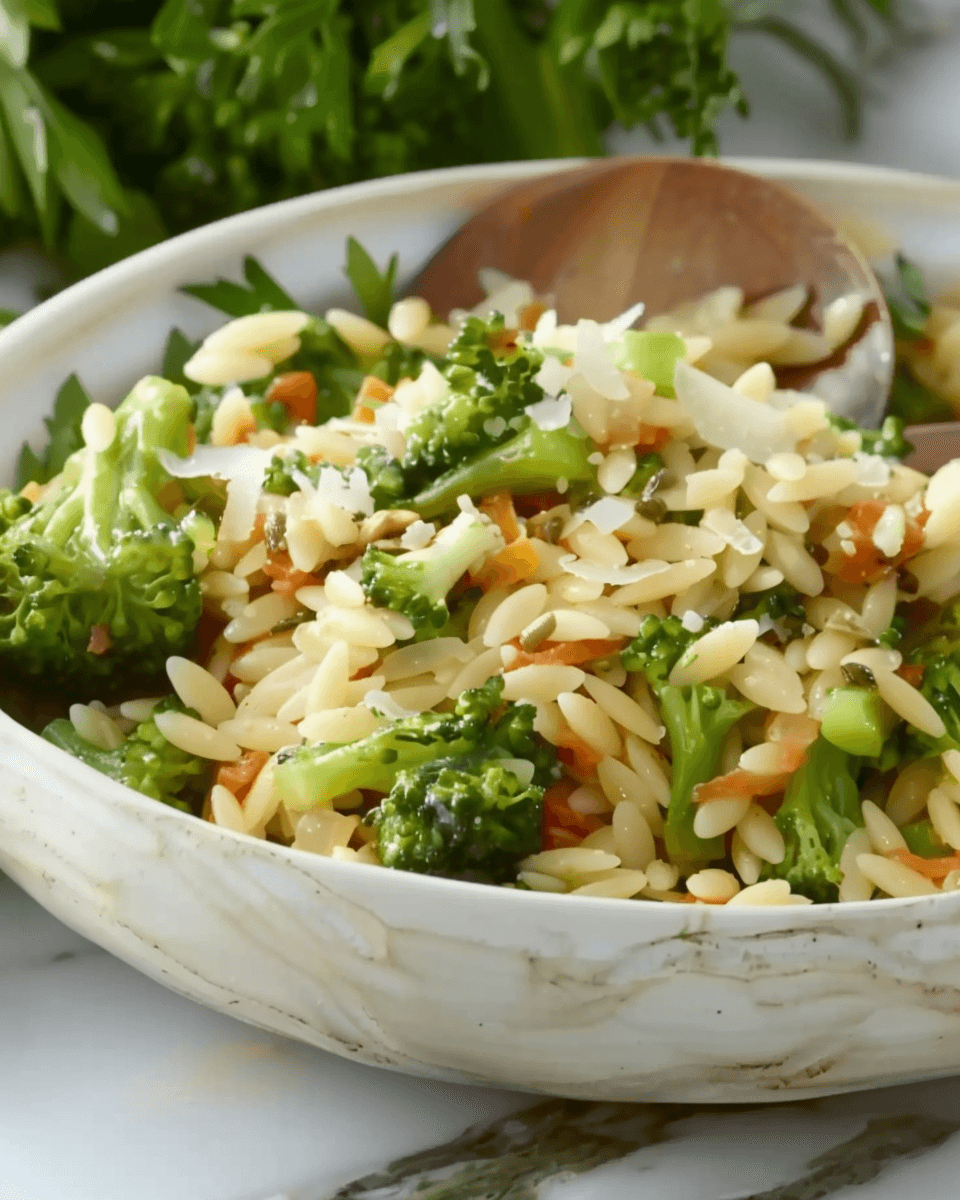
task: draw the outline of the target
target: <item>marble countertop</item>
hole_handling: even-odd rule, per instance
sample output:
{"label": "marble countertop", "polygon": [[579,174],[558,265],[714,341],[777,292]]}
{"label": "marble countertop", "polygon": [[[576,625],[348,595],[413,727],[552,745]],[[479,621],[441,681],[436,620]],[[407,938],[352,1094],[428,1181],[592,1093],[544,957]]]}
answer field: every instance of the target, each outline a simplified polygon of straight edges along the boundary
{"label": "marble countertop", "polygon": [[[583,1104],[414,1080],[349,1063],[216,1015],[163,989],[64,927],[0,875],[0,1200],[346,1200],[400,1200],[415,1193],[419,1200],[591,1200],[647,1196],[665,1200],[809,1200],[841,1193],[868,1200],[953,1196],[960,1167],[960,1079],[765,1109]],[[833,102],[804,66],[742,47],[737,56],[757,113],[749,122],[725,119],[721,136],[725,153],[851,159],[960,177],[960,18],[937,43],[908,50],[896,63],[876,72],[863,138],[852,146],[839,140]],[[20,261],[0,262],[0,306],[30,303],[30,269]],[[620,138],[617,149],[647,149],[644,137]],[[944,14],[959,5],[939,0]]]}

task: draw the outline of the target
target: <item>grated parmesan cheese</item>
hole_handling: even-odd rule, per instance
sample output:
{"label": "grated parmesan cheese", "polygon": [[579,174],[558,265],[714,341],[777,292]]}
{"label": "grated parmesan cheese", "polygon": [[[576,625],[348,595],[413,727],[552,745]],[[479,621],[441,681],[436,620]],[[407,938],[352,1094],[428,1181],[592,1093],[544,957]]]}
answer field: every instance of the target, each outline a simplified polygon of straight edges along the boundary
{"label": "grated parmesan cheese", "polygon": [[536,425],[543,431],[552,431],[566,428],[570,423],[572,411],[572,402],[568,393],[555,397],[548,396],[538,402],[527,407],[524,411]]}

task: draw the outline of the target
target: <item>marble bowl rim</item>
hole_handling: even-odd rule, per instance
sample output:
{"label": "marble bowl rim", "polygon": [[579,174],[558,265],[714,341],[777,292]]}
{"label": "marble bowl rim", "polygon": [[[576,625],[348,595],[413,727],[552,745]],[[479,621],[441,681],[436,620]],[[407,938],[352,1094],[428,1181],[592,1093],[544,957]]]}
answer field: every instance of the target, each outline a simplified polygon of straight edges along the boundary
{"label": "marble bowl rim", "polygon": [[[256,238],[281,233],[285,226],[305,217],[351,206],[355,201],[388,200],[452,185],[501,182],[504,186],[522,179],[574,168],[588,159],[555,159],[462,166],[397,175],[338,187],[262,206],[180,234],[81,280],[29,311],[0,333],[0,370],[5,356],[23,351],[53,335],[62,316],[107,299],[110,293],[188,258],[196,250],[245,235],[251,243],[241,253],[256,253]],[[465,902],[472,895],[477,904],[519,906],[518,915],[563,913],[573,901],[609,915],[633,911],[621,899],[528,892],[388,869],[360,863],[344,863],[219,827],[171,807],[158,814],[158,802],[129,789],[76,759],[0,711],[0,737],[29,751],[30,759],[47,778],[61,776],[79,790],[98,793],[98,802],[186,823],[212,847],[223,837],[245,848],[248,853],[302,865],[309,860],[312,869],[335,880],[342,871],[363,872],[372,883],[378,880],[386,887]],[[724,905],[670,905],[646,899],[632,901],[643,914],[658,910],[696,911],[706,932],[739,934],[750,923],[802,932],[843,915],[850,918],[882,917],[884,913],[942,916],[945,905],[960,906],[960,894],[793,906],[736,906],[730,913]],[[732,167],[772,174],[789,185],[791,178],[851,184],[872,182],[903,186],[903,190],[960,202],[960,181],[903,169],[839,161],[735,155],[721,160]]]}

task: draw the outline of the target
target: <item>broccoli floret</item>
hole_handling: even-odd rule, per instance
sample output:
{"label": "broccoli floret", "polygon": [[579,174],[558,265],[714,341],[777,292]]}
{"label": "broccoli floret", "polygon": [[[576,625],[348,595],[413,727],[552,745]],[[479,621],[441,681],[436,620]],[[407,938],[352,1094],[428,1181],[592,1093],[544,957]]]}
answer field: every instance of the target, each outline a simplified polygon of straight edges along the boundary
{"label": "broccoli floret", "polygon": [[312,463],[303,451],[297,449],[291,454],[283,457],[276,455],[270,459],[265,470],[262,487],[265,492],[283,496],[291,495],[300,488],[294,477],[294,473],[300,473],[309,479],[311,483],[316,484],[319,474],[320,464]]}
{"label": "broccoli floret", "polygon": [[406,448],[401,464],[408,492],[416,493],[438,477],[468,459],[510,440],[525,419],[525,408],[540,401],[545,393],[533,380],[543,363],[543,353],[523,346],[498,355],[491,347],[503,336],[504,318],[497,314],[487,322],[470,316],[447,351],[447,393],[424,407],[405,430]]}
{"label": "broccoli floret", "polygon": [[841,878],[840,857],[850,833],[863,825],[856,774],[856,759],[823,738],[818,738],[810,748],[805,763],[793,777],[774,820],[784,838],[786,852],[783,861],[766,869],[763,877],[786,879],[794,892],[818,902],[836,901]]}
{"label": "broccoli floret", "polygon": [[891,649],[895,649],[900,646],[906,632],[907,620],[905,616],[897,614],[893,618],[890,625],[875,639],[877,645]]}
{"label": "broccoli floret", "polygon": [[225,389],[220,388],[205,387],[201,388],[191,396],[191,420],[198,443],[204,444],[209,442],[211,436],[214,417]]}
{"label": "broccoli floret", "polygon": [[0,533],[0,666],[32,691],[59,688],[65,699],[106,698],[129,691],[160,676],[168,655],[190,653],[201,612],[201,596],[194,565],[194,543],[181,526],[162,508],[156,497],[171,480],[160,461],[161,451],[186,454],[191,401],[183,388],[150,376],[139,383],[115,413],[115,435],[107,449],[82,448],[67,461],[57,487]]}
{"label": "broccoli floret", "polygon": [[[211,764],[172,745],[163,735],[152,718],[137,725],[116,749],[105,750],[89,742],[80,735],[69,720],[57,719],[44,729],[42,737],[104,774],[146,796],[186,812],[198,813],[210,782]],[[154,708],[154,715],[166,711],[185,712],[197,718],[199,714],[184,707],[176,697],[171,696],[160,701]]]}
{"label": "broccoli floret", "polygon": [[936,755],[949,748],[960,748],[960,604],[954,603],[943,608],[929,628],[922,631],[924,640],[906,655],[906,663],[924,668],[919,689],[941,717],[945,726],[945,734],[936,739],[909,726],[903,733],[903,761]]}
{"label": "broccoli floret", "polygon": [[543,390],[533,381],[542,364],[543,354],[526,346],[511,344],[495,351],[504,335],[503,317],[495,316],[488,322],[469,317],[447,353],[446,393],[424,407],[405,430],[406,449],[401,459],[393,459],[380,447],[365,448],[358,455],[356,464],[366,472],[376,508],[403,507],[417,511],[426,518],[454,510],[459,495],[481,496],[501,489],[520,495],[554,489],[562,478],[570,489],[585,489],[596,483],[596,469],[586,460],[595,448],[588,438],[565,429],[542,431],[525,413],[525,409],[543,399]]}
{"label": "broccoli floret", "polygon": [[386,345],[379,360],[367,372],[391,386],[396,386],[401,379],[415,379],[420,375],[424,362],[431,358],[422,351],[394,341]]}
{"label": "broccoli floret", "polygon": [[383,447],[379,446],[362,447],[357,453],[356,465],[366,473],[371,497],[377,510],[400,507],[404,505],[406,494],[406,485],[402,468],[399,462],[391,457]]}
{"label": "broccoli floret", "polygon": [[515,878],[519,861],[540,849],[543,788],[534,785],[524,786],[514,773],[494,760],[469,758],[442,760],[400,772],[390,792],[364,820],[377,830],[379,856],[383,865],[401,870],[497,883]]}
{"label": "broccoli floret", "polygon": [[862,452],[890,458],[904,459],[912,453],[914,448],[904,437],[905,422],[900,416],[889,415],[885,418],[879,430],[863,428],[848,418],[834,414],[828,414],[828,420],[831,426],[839,432],[855,432],[859,434],[860,442],[859,448]]}
{"label": "broccoli floret", "polygon": [[425,520],[454,509],[459,496],[465,494],[477,498],[500,490],[519,496],[558,489],[558,481],[566,481],[559,487],[574,492],[593,487],[596,483],[596,468],[587,460],[596,447],[589,439],[564,429],[544,431],[528,418],[526,426],[512,439],[452,469],[424,490],[404,502],[404,506],[419,512]]}
{"label": "broccoli floret", "polygon": [[32,503],[27,498],[12,492],[8,489],[0,489],[0,535],[4,532],[32,509]]}
{"label": "broccoli floret", "polygon": [[504,543],[498,528],[487,520],[468,513],[461,513],[427,548],[394,556],[372,545],[367,548],[361,560],[361,587],[372,604],[405,614],[419,632],[433,630],[436,635],[451,617],[446,602],[446,596],[473,563],[497,551]]}
{"label": "broccoli floret", "polygon": [[[534,783],[542,787],[556,777],[557,767],[551,750],[532,733],[532,707],[502,704],[503,679],[498,675],[479,688],[462,693],[451,713],[429,712],[394,721],[389,726],[353,743],[338,746],[327,744],[301,746],[280,757],[274,771],[275,786],[289,808],[298,811],[329,806],[335,797],[357,788],[389,793],[399,772],[417,768],[440,759],[470,756],[513,758],[516,754],[518,726],[514,708],[530,708],[529,748],[535,768]],[[496,713],[505,708],[497,720]]]}
{"label": "broccoli floret", "polygon": [[788,642],[800,635],[801,628],[807,619],[801,594],[788,583],[784,582],[764,592],[743,596],[735,609],[734,619],[756,619],[760,624],[763,631],[765,618],[773,623],[773,631],[781,642]]}
{"label": "broccoli floret", "polygon": [[732,727],[753,707],[748,701],[730,699],[722,688],[704,684],[674,685],[668,681],[674,667],[709,627],[697,634],[687,631],[677,617],[659,618],[652,614],[644,617],[638,635],[621,654],[623,665],[629,671],[642,671],[658,699],[670,747],[672,766],[671,794],[665,823],[664,840],[672,860],[689,870],[723,855],[723,837],[702,839],[693,831],[696,806],[693,796],[695,787],[715,777],[718,771],[723,740]]}

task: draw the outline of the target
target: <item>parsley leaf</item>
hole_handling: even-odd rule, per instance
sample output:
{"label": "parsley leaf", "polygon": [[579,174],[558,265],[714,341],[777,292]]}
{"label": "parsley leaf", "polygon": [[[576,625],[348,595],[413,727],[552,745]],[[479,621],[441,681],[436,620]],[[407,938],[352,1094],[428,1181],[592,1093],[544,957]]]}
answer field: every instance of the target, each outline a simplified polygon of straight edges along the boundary
{"label": "parsley leaf", "polygon": [[29,482],[45,483],[60,473],[68,457],[83,446],[81,424],[84,413],[91,400],[76,375],[71,375],[58,392],[52,417],[44,418],[49,436],[48,444],[42,455],[37,455],[26,443],[22,448],[18,465],[16,489],[20,489]]}
{"label": "parsley leaf", "polygon": [[393,301],[398,264],[398,254],[393,254],[384,272],[380,272],[370,255],[358,241],[351,236],[347,239],[345,272],[370,321],[385,329]]}
{"label": "parsley leaf", "polygon": [[915,341],[924,336],[926,322],[931,310],[931,306],[922,274],[917,265],[899,253],[896,257],[897,275],[896,287],[887,291],[885,297],[897,339],[908,342]]}
{"label": "parsley leaf", "polygon": [[246,285],[222,279],[212,284],[188,285],[181,290],[234,318],[266,311],[281,310],[297,310],[299,306],[254,257],[249,256],[244,259],[243,270]]}

